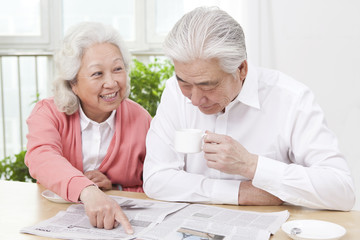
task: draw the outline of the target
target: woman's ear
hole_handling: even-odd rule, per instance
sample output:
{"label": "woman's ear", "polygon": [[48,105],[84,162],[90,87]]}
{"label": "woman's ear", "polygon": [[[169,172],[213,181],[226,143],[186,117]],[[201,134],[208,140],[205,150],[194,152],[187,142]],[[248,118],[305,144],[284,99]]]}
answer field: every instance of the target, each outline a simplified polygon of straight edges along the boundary
{"label": "woman's ear", "polygon": [[72,81],[69,82],[69,84],[71,88],[75,95],[78,95],[78,88],[77,81],[72,80]]}

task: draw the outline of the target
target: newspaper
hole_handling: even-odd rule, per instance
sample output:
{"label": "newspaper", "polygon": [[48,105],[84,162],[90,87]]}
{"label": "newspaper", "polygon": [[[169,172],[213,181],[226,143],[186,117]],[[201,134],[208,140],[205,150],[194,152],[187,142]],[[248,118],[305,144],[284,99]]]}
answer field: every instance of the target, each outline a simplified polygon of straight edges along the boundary
{"label": "newspaper", "polygon": [[279,212],[263,213],[257,212],[233,210],[206,205],[197,204],[193,204],[170,216],[164,221],[142,235],[142,239],[149,239],[180,240],[184,239],[199,240],[208,239],[215,240],[239,240],[268,240],[271,234],[274,234],[289,217],[289,213],[287,210]]}
{"label": "newspaper", "polygon": [[26,227],[21,230],[22,233],[27,233],[41,236],[64,239],[122,239],[145,240],[175,240],[179,239],[204,240],[230,240],[234,239],[253,240],[268,240],[271,234],[274,234],[289,217],[289,212],[287,211],[265,213],[257,212],[233,210],[209,205],[165,202],[128,198],[115,196],[111,196],[119,203],[134,229],[134,235],[127,235],[121,226],[111,230],[99,229],[92,226],[89,221],[82,204],[77,204],[72,205],[65,211],[60,211],[57,215],[34,226]]}
{"label": "newspaper", "polygon": [[121,205],[123,211],[127,216],[133,228],[135,235],[131,235],[126,234],[121,225],[111,230],[101,229],[93,227],[90,222],[85,212],[85,207],[81,204],[74,204],[68,207],[66,211],[60,211],[57,215],[34,226],[22,228],[20,232],[49,237],[64,239],[133,239],[137,235],[139,235],[144,231],[153,227],[164,220],[166,216],[187,206],[187,203],[172,203],[149,200],[145,200],[122,197],[114,196],[110,196]]}

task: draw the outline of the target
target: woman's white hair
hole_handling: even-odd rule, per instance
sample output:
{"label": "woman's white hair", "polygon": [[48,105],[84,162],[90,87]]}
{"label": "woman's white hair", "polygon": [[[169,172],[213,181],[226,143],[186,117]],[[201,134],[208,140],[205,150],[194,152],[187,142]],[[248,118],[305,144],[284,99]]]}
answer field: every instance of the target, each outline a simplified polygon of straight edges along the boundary
{"label": "woman's white hair", "polygon": [[[54,101],[59,111],[64,112],[69,115],[70,115],[77,111],[79,106],[79,99],[72,90],[71,85],[77,83],[77,75],[80,68],[82,58],[86,49],[97,43],[110,43],[118,47],[121,53],[125,67],[126,72],[128,73],[131,56],[125,46],[121,37],[117,30],[116,30],[110,26],[94,22],[82,22],[71,27],[64,38],[62,45],[55,55],[56,71],[56,75],[54,83]],[[130,82],[128,74],[127,77],[127,93],[125,97],[128,96],[130,89]]]}
{"label": "woman's white hair", "polygon": [[247,58],[244,33],[240,24],[233,19],[230,15],[216,7],[199,7],[186,14],[177,22],[164,41],[163,48],[166,55],[173,60],[186,63],[198,59],[217,59],[222,69],[226,72],[234,75],[241,64]]}

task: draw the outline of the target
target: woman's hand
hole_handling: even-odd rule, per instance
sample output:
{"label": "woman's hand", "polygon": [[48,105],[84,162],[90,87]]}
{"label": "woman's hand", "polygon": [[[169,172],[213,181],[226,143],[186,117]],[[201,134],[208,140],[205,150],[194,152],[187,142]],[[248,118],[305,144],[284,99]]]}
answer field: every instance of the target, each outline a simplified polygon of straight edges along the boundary
{"label": "woman's hand", "polygon": [[80,200],[84,203],[86,213],[89,218],[91,224],[95,227],[100,228],[111,229],[118,226],[119,222],[121,224],[127,234],[134,234],[133,230],[128,219],[117,202],[112,199],[97,187],[95,186],[88,186],[82,190],[80,196]]}
{"label": "woman's hand", "polygon": [[105,190],[111,190],[112,188],[112,182],[108,179],[106,175],[103,174],[103,173],[98,170],[94,170],[86,172],[85,171],[84,175],[98,186],[100,189]]}

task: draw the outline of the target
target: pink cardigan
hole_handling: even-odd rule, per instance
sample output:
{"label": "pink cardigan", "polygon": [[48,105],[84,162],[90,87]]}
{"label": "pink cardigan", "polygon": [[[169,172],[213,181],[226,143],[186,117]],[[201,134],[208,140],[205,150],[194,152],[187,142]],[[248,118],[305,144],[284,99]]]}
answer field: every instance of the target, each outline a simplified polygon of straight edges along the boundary
{"label": "pink cardigan", "polygon": [[[81,192],[85,187],[94,184],[83,173],[83,164],[81,132],[79,113],[77,112],[69,116],[64,113],[58,111],[54,103],[53,99],[45,99],[38,102],[27,120],[29,132],[27,136],[28,141],[25,162],[29,169],[31,176],[35,178],[41,184],[68,201],[77,202]],[[116,114],[116,129],[106,155],[98,170],[105,174],[113,184],[119,184],[127,191],[142,191],[142,176],[143,164],[145,156],[145,140],[148,129],[150,125],[151,117],[147,111],[138,104],[128,99],[124,99],[118,108]]]}

